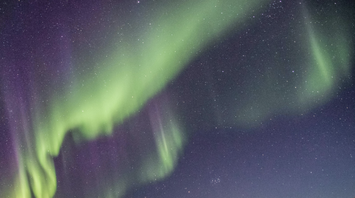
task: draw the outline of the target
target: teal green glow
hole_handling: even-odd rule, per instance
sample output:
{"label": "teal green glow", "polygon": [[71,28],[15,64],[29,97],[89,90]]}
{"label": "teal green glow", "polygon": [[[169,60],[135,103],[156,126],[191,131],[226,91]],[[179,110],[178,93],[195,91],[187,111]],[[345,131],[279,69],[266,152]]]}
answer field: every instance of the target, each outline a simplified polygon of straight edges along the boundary
{"label": "teal green glow", "polygon": [[341,79],[349,73],[351,69],[350,59],[351,45],[351,36],[347,34],[348,25],[346,20],[338,21],[335,16],[328,17],[330,21],[324,25],[320,25],[315,23],[311,23],[311,17],[306,12],[307,19],[305,22],[308,33],[308,40],[311,57],[309,60],[309,69],[303,85],[304,89],[302,93],[299,93],[299,99],[301,104],[308,107],[314,105],[314,103],[322,104],[330,98],[339,84]]}
{"label": "teal green glow", "polygon": [[[216,38],[228,34],[228,29],[233,29],[246,18],[250,12],[261,8],[261,3],[268,2],[261,0],[252,0],[248,1],[238,0],[221,1],[217,0],[198,1],[185,1],[179,5],[171,5],[154,12],[155,16],[151,17],[152,24],[143,31],[139,38],[132,36],[130,32],[126,32],[127,37],[121,38],[117,49],[112,49],[111,53],[96,62],[100,69],[95,72],[91,71],[82,73],[77,72],[73,83],[63,92],[53,94],[47,108],[39,101],[33,105],[34,112],[32,121],[34,136],[31,144],[27,144],[26,149],[19,151],[18,157],[23,165],[19,167],[18,173],[12,190],[5,192],[5,197],[16,197],[27,198],[31,189],[37,198],[43,198],[54,197],[56,190],[56,175],[52,158],[58,155],[64,138],[69,131],[73,131],[73,134],[77,141],[91,140],[103,135],[110,135],[114,126],[120,124],[129,117],[133,115],[151,98],[158,93],[199,53]],[[158,132],[156,137],[158,157],[152,161],[148,160],[143,166],[140,183],[163,178],[172,171],[177,161],[177,157],[183,146],[183,137],[179,127],[173,122],[167,131]],[[118,180],[116,190],[113,194],[102,192],[107,197],[121,196],[128,187],[125,181]],[[95,64],[90,62],[78,61],[76,67]],[[25,175],[27,171],[29,178]],[[158,162],[162,166],[157,166]]]}
{"label": "teal green glow", "polygon": [[[264,68],[271,64],[275,71],[265,71],[263,76],[256,80],[251,80],[250,84],[246,91],[250,93],[241,95],[239,91],[236,96],[230,98],[238,98],[238,105],[233,101],[231,102],[234,109],[234,115],[229,116],[228,124],[232,125],[236,125],[248,128],[255,127],[272,119],[273,115],[304,115],[312,109],[320,106],[331,100],[334,96],[338,88],[343,85],[351,71],[351,55],[353,51],[352,44],[352,37],[349,30],[350,22],[342,14],[323,13],[320,17],[319,14],[310,15],[305,9],[301,16],[305,19],[302,24],[293,24],[292,27],[299,27],[296,31],[299,37],[289,38],[290,41],[298,41],[294,43],[285,43],[286,51],[277,53],[283,53],[282,59],[276,56],[270,58]],[[288,58],[292,57],[290,62],[283,60],[284,57]],[[295,70],[294,74],[291,70]]]}

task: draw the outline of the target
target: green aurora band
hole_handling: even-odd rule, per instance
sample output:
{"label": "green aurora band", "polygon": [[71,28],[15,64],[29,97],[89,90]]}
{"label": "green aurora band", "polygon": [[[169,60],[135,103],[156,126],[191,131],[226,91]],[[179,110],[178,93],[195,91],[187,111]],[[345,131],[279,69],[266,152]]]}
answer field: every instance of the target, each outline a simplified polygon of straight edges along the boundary
{"label": "green aurora band", "polygon": [[[100,69],[94,72],[77,73],[75,81],[71,87],[67,87],[64,91],[52,95],[47,108],[38,101],[34,102],[31,123],[23,121],[22,128],[18,129],[18,134],[27,133],[32,130],[33,137],[17,138],[18,145],[26,145],[26,149],[17,146],[17,158],[18,164],[17,171],[12,178],[8,178],[10,189],[1,189],[0,197],[23,198],[30,198],[32,189],[35,196],[39,198],[46,198],[55,196],[57,185],[57,181],[53,158],[58,155],[64,139],[68,132],[72,132],[76,141],[93,140],[101,136],[111,135],[114,127],[122,123],[128,118],[136,113],[153,97],[157,94],[194,58],[217,38],[228,35],[229,30],[237,28],[239,24],[243,24],[251,14],[262,8],[267,1],[259,0],[230,0],[226,1],[212,0],[183,1],[179,6],[168,5],[152,16],[151,24],[139,38],[127,36],[121,40],[118,49],[112,49],[112,54],[97,61]],[[249,114],[245,117],[239,116],[230,122],[242,125],[254,126],[258,124],[254,120],[265,120],[273,113],[280,111],[280,106],[286,106],[294,112],[303,112],[317,105],[323,104],[334,92],[342,77],[348,74],[350,67],[351,42],[346,30],[347,24],[339,25],[339,20],[335,23],[328,22],[325,27],[319,27],[310,23],[310,19],[305,20],[307,34],[304,40],[305,44],[309,48],[304,49],[304,54],[308,54],[302,64],[306,64],[307,73],[295,94],[294,105],[284,104],[279,104],[277,99],[272,97],[274,93],[261,92],[261,99],[257,100],[246,99],[242,109],[238,110],[237,115]],[[136,181],[125,177],[119,178],[109,187],[100,185],[102,197],[120,197],[135,183],[144,183],[162,179],[171,173],[184,146],[184,133],[183,128],[175,118],[172,111],[168,110],[167,118],[157,115],[151,116],[158,119],[158,124],[153,125],[157,153],[154,158],[148,155],[141,167],[141,172]],[[80,66],[93,64],[79,61]],[[259,101],[263,98],[270,98],[274,101]],[[260,108],[249,109],[257,103]]]}
{"label": "green aurora band", "polygon": [[[152,19],[152,24],[141,37],[144,44],[129,36],[124,37],[119,45],[119,49],[113,49],[111,55],[98,61],[100,70],[96,72],[77,73],[73,85],[62,92],[53,95],[45,108],[39,101],[33,102],[32,121],[22,121],[23,128],[17,130],[18,134],[32,132],[34,136],[17,139],[19,145],[25,145],[25,147],[17,150],[18,169],[13,179],[9,179],[11,188],[2,190],[0,197],[23,198],[29,198],[32,191],[36,197],[43,198],[54,197],[57,186],[53,157],[58,156],[61,146],[66,135],[70,131],[74,131],[74,137],[83,137],[87,140],[91,140],[103,135],[110,135],[114,126],[119,124],[142,108],[147,101],[164,88],[187,64],[193,58],[215,39],[227,34],[229,29],[235,29],[238,24],[243,22],[252,13],[261,8],[266,1],[261,0],[239,1],[201,0],[197,1],[185,1],[177,6],[172,4],[161,8]],[[148,160],[146,165],[147,169],[140,177],[141,182],[160,179],[169,174],[174,168],[178,154],[183,145],[182,133],[175,122],[168,122],[169,131],[161,132],[157,137],[157,148],[159,158],[155,161]],[[115,197],[123,195],[124,191],[129,187],[126,181],[120,179],[115,186],[115,192],[102,192],[105,197]],[[83,65],[92,63],[80,62],[75,64]],[[76,136],[75,132],[81,134]],[[130,35],[128,31],[126,35]]]}

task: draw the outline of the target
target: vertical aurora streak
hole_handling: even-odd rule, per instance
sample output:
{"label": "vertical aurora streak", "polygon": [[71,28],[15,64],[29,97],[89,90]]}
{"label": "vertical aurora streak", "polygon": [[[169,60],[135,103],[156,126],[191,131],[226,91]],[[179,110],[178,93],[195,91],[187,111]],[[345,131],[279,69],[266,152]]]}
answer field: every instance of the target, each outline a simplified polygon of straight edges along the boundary
{"label": "vertical aurora streak", "polygon": [[[290,27],[297,27],[293,32],[285,31],[289,42],[282,46],[283,51],[275,50],[272,58],[260,57],[266,61],[263,74],[258,80],[250,79],[246,80],[246,89],[241,91],[249,94],[241,94],[240,90],[232,95],[227,97],[226,103],[233,107],[233,113],[228,113],[228,118],[227,125],[235,125],[250,128],[256,127],[265,122],[274,115],[282,114],[291,115],[304,114],[317,107],[323,105],[334,97],[338,87],[349,79],[349,75],[351,72],[353,47],[351,46],[353,39],[350,33],[351,21],[345,16],[336,12],[336,6],[332,5],[328,6],[329,12],[309,13],[307,3],[303,3],[307,5],[301,4],[301,10],[299,20],[289,22]],[[271,73],[267,69],[271,65],[277,69],[277,72]],[[282,53],[282,59],[276,56]],[[257,41],[258,44],[262,46],[263,42]],[[284,73],[281,79],[279,73]],[[238,103],[235,102],[235,98],[238,98]],[[280,43],[284,37],[280,37]],[[256,64],[253,61],[250,65]]]}
{"label": "vertical aurora streak", "polygon": [[323,17],[330,21],[312,22],[317,20],[316,16],[312,16],[308,14],[305,8],[303,8],[303,14],[305,19],[304,23],[308,34],[309,51],[310,57],[308,57],[309,61],[306,63],[310,65],[308,74],[307,74],[303,85],[304,89],[299,95],[301,105],[308,108],[316,103],[319,105],[327,101],[334,92],[337,85],[339,85],[341,79],[351,72],[351,57],[352,47],[350,43],[352,43],[352,39],[347,30],[350,24],[345,17],[340,17],[331,13],[323,14],[326,16],[317,16],[318,18]]}

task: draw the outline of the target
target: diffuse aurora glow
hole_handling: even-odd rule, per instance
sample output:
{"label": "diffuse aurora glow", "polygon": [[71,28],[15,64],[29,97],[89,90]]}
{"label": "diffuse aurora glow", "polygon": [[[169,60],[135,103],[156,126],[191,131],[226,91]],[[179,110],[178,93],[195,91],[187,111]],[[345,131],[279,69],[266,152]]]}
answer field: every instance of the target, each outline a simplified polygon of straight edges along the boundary
{"label": "diffuse aurora glow", "polygon": [[350,44],[352,39],[347,30],[349,26],[348,22],[342,18],[338,18],[331,13],[327,13],[329,16],[322,16],[329,19],[329,22],[322,24],[312,23],[312,17],[304,10],[305,24],[308,34],[309,52],[310,55],[308,64],[313,66],[309,67],[309,72],[306,76],[303,87],[305,87],[300,94],[298,92],[300,102],[302,106],[313,106],[315,101],[320,104],[325,102],[333,93],[336,86],[340,84],[340,80],[351,72],[351,57],[350,55],[352,50]]}
{"label": "diffuse aurora glow", "polygon": [[[315,15],[311,15],[304,6],[302,9],[302,23],[291,24],[290,26],[300,28],[295,30],[298,36],[301,35],[301,47],[285,46],[289,52],[284,52],[282,59],[278,58],[274,58],[266,64],[279,65],[277,68],[293,75],[297,73],[298,77],[291,77],[284,79],[282,83],[277,82],[281,79],[277,75],[265,70],[265,75],[260,80],[250,80],[249,87],[256,87],[258,95],[256,99],[253,94],[242,99],[242,103],[234,103],[234,98],[243,96],[228,96],[232,99],[227,99],[229,105],[234,107],[228,120],[229,125],[237,124],[239,126],[248,127],[255,127],[269,119],[272,115],[283,114],[303,114],[327,102],[333,97],[336,92],[338,87],[347,80],[351,70],[351,56],[353,49],[351,45],[352,41],[349,29],[350,25],[349,21],[344,16],[330,12]],[[290,36],[289,40],[299,42],[299,38]],[[292,60],[290,63],[288,58],[283,57],[297,57],[297,60]],[[246,91],[254,90],[251,88]]]}
{"label": "diffuse aurora glow", "polygon": [[[71,131],[75,141],[93,140],[101,136],[110,136],[114,131],[114,127],[122,123],[142,108],[151,98],[157,94],[195,57],[217,38],[228,35],[229,30],[237,28],[239,23],[245,22],[246,18],[259,9],[268,1],[259,0],[245,1],[230,0],[226,1],[210,0],[206,1],[187,1],[178,5],[168,4],[151,14],[151,25],[145,27],[144,31],[130,35],[129,30],[125,30],[125,36],[114,42],[120,43],[117,49],[112,49],[110,54],[97,61],[100,69],[81,73],[76,69],[72,85],[61,87],[63,91],[53,92],[44,106],[40,100],[21,101],[21,106],[12,97],[12,93],[5,93],[7,106],[11,109],[15,109],[14,121],[11,123],[16,155],[17,166],[13,174],[0,182],[11,183],[7,189],[1,189],[0,197],[31,197],[31,190],[38,197],[54,197],[57,187],[57,181],[53,158],[58,155],[65,137]],[[339,81],[337,78],[344,76],[349,72],[350,53],[349,38],[346,33],[339,30],[328,36],[328,32],[313,26],[306,19],[305,24],[307,31],[304,42],[308,49],[302,53],[310,54],[302,64],[307,64],[308,73],[295,94],[295,105],[282,104],[283,107],[299,111],[296,107],[301,106],[303,111],[328,98]],[[110,184],[99,186],[102,197],[121,197],[131,186],[164,178],[173,170],[184,145],[184,128],[165,102],[150,111],[150,120],[154,133],[156,148],[145,156],[137,174],[116,178],[107,179]],[[261,101],[248,99],[243,104],[244,110],[236,113],[240,115],[247,113],[247,117],[240,118],[237,122],[242,125],[252,123],[257,117],[262,120],[275,111],[280,111],[279,104]],[[93,67],[93,62],[79,61],[72,67],[79,68],[88,65]],[[34,96],[40,94],[39,87],[33,87]],[[256,103],[260,106],[252,112],[248,109]],[[273,98],[273,93],[265,93],[264,98]],[[87,193],[87,197],[94,196]],[[330,44],[332,49],[328,51]]]}

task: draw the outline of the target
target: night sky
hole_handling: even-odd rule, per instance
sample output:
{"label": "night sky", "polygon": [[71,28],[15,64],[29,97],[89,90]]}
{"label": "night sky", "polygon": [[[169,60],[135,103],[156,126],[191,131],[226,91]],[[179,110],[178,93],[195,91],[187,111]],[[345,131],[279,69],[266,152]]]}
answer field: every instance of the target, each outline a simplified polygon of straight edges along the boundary
{"label": "night sky", "polygon": [[92,0],[24,1],[1,1],[0,9],[0,198],[65,198],[69,197],[140,198],[355,198],[355,72],[354,61],[355,2],[342,0],[289,0],[138,0]]}

